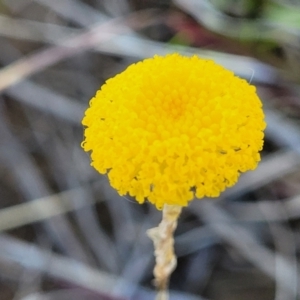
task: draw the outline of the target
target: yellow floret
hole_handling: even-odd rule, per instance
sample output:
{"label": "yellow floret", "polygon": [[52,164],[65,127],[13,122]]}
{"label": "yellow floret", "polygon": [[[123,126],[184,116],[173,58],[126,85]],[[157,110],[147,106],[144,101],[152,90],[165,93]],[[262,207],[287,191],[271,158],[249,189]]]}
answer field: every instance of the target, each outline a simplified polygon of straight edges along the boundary
{"label": "yellow floret", "polygon": [[91,101],[82,122],[85,127],[85,139],[82,145],[85,151],[91,151],[92,166],[103,174],[107,173],[111,184],[121,195],[129,194],[135,197],[140,204],[147,199],[161,209],[164,204],[173,204],[185,206],[195,197],[217,197],[222,191],[236,183],[241,172],[255,169],[260,158],[259,151],[262,150],[265,124],[262,104],[255,92],[255,88],[229,71],[210,60],[205,60],[195,56],[187,58],[176,53],[162,57],[157,56],[129,66],[126,70],[106,82]]}

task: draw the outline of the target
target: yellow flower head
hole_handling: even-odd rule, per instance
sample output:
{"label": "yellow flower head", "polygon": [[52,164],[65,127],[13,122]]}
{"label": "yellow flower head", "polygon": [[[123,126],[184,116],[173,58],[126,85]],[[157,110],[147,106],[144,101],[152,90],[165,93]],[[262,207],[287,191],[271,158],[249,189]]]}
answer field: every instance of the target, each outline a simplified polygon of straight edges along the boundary
{"label": "yellow flower head", "polygon": [[147,199],[159,209],[165,204],[186,206],[192,198],[216,197],[226,188],[235,184],[241,172],[255,169],[260,159],[259,151],[262,150],[265,124],[262,104],[255,92],[255,88],[226,69],[210,60],[202,59],[196,56],[185,57],[175,53],[164,57],[158,56],[131,65],[124,71],[106,82],[92,99],[81,124],[85,125],[85,139],[82,145],[85,151],[91,151],[92,166],[103,174],[107,173],[111,184],[121,195],[129,194],[142,203]]}

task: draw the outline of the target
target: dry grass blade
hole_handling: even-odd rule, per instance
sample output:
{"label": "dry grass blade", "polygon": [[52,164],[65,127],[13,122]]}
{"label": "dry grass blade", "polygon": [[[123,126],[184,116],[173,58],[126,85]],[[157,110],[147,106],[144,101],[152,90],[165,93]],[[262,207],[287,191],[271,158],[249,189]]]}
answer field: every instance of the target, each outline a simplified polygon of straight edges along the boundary
{"label": "dry grass blade", "polygon": [[[119,285],[121,281],[124,286],[128,286],[127,291],[133,289],[137,291],[135,295],[136,299],[140,299],[149,300],[154,298],[154,292],[143,288],[136,289],[135,285],[119,277],[111,275],[105,272],[100,271],[72,259],[52,253],[47,250],[43,250],[29,243],[23,242],[14,238],[4,235],[0,235],[0,258],[5,259],[9,262],[13,262],[18,265],[31,270],[36,270],[48,275],[51,277],[69,284],[74,287],[79,287],[94,292],[99,295],[110,297],[115,300],[116,298],[127,299],[126,290],[115,292],[115,287]],[[173,292],[171,292],[171,300],[179,300],[183,299],[190,300],[205,300],[201,297],[195,297],[188,294]]]}
{"label": "dry grass blade", "polygon": [[300,153],[300,130],[298,124],[294,121],[288,119],[281,113],[274,110],[269,109],[266,113],[266,121],[268,125],[266,129],[266,133],[267,137],[273,141],[277,145],[282,147],[286,147],[292,150],[297,153]]}
{"label": "dry grass blade", "polygon": [[[294,271],[295,269],[291,261],[287,258],[279,254],[275,254],[270,250],[260,244],[250,232],[234,223],[234,219],[230,217],[230,215],[213,203],[208,201],[203,200],[203,202],[193,203],[192,207],[197,211],[197,215],[201,217],[220,238],[234,247],[247,259],[255,265],[271,278],[275,278],[276,275],[275,268],[279,265],[281,269],[280,276],[276,278],[280,285],[292,296],[295,291],[295,287],[299,286],[299,279],[295,275]],[[298,287],[297,295],[300,296],[300,291]]]}
{"label": "dry grass blade", "polygon": [[[270,39],[278,41],[285,42],[292,38],[297,38],[297,26],[282,26],[279,21],[277,24],[267,13],[264,18],[258,19],[254,22],[250,19],[244,18],[242,20],[224,13],[216,8],[219,6],[214,5],[211,1],[205,0],[200,1],[194,0],[173,0],[180,7],[190,13],[209,29],[224,35],[239,38],[244,34],[248,40],[266,39]],[[279,34],[281,28],[284,33],[285,34]],[[269,8],[271,10],[273,1],[270,1],[271,4]],[[288,12],[292,13],[293,9]],[[296,21],[294,25],[297,25]]]}
{"label": "dry grass blade", "polygon": [[243,194],[251,190],[256,189],[284,176],[295,171],[299,168],[300,162],[300,158],[299,154],[292,151],[285,151],[280,153],[276,152],[275,154],[271,155],[263,160],[255,171],[244,174],[240,179],[238,184],[232,188],[224,192],[223,195],[225,197],[231,197]]}
{"label": "dry grass blade", "polygon": [[4,15],[0,15],[0,35],[24,40],[39,41],[54,43],[58,43],[58,41],[64,39],[69,36],[80,31],[79,29],[72,29],[68,27],[51,24],[23,19],[15,19],[8,17]]}
{"label": "dry grass blade", "polygon": [[[244,57],[211,51],[189,47],[178,46],[150,40],[130,32],[130,34],[121,35],[117,35],[112,39],[106,41],[98,45],[91,50],[117,55],[133,57],[141,59],[158,54],[163,55],[172,52],[178,52],[188,54],[197,54],[203,57],[213,57],[220,63],[241,76],[246,78],[254,82],[265,83],[273,83],[277,81],[276,70],[253,59]],[[60,46],[62,40],[66,40],[73,35],[78,35],[81,30],[62,26],[27,20],[14,20],[0,15],[0,21],[4,26],[0,26],[0,34],[9,36],[21,39],[25,39],[50,43]]]}
{"label": "dry grass blade", "polygon": [[0,210],[0,231],[4,231],[12,229],[39,221],[42,221],[49,218],[72,211],[78,209],[82,208],[93,203],[84,201],[78,202],[79,201],[74,202],[73,200],[75,196],[79,193],[81,193],[83,188],[77,188],[75,189],[48,196],[38,199],[33,200],[29,202],[17,205],[6,208]]}
{"label": "dry grass blade", "polygon": [[[275,247],[275,263],[276,267],[275,269],[276,293],[275,299],[281,299],[292,300],[297,299],[298,289],[300,290],[298,286],[298,272],[296,242],[296,235],[292,227],[288,225],[288,219],[289,215],[284,205],[279,202],[278,205],[278,210],[280,214],[285,221],[288,226],[284,226],[283,224],[272,222],[272,211],[269,211],[268,206],[263,205],[266,203],[258,203],[258,207],[264,216],[269,228],[271,237],[272,237]],[[294,290],[287,290],[281,279],[282,273],[285,269],[285,265],[282,265],[283,262],[281,256],[286,257],[290,262],[290,274],[289,278],[293,284]]]}
{"label": "dry grass blade", "polygon": [[[1,115],[0,122],[0,134],[2,142],[6,144],[7,148],[3,148],[0,153],[2,162],[8,167],[16,180],[18,189],[28,201],[34,199],[42,197],[51,194],[49,185],[45,182],[41,171],[28,152],[24,147],[15,137],[12,133],[9,127],[1,107],[0,111]],[[63,216],[55,216],[55,218],[49,219],[43,225],[46,230],[62,248],[75,258],[84,261],[90,261],[83,246],[74,233],[69,221]]]}
{"label": "dry grass blade", "polygon": [[0,237],[0,241],[1,257],[5,258],[10,261],[12,260],[26,268],[43,272],[45,272],[51,276],[79,286],[84,287],[96,292],[105,293],[110,293],[113,289],[117,279],[115,276],[109,275],[91,268],[83,264],[45,250],[42,250],[37,247],[4,235]]}
{"label": "dry grass blade", "polygon": [[64,42],[59,46],[54,46],[41,51],[37,53],[21,59],[5,67],[0,73],[0,91],[1,91],[31,75],[40,71],[64,59],[93,48],[99,44],[111,39],[117,35],[129,32],[132,29],[139,29],[158,21],[157,16],[154,15],[154,11],[145,11],[133,13],[126,17],[114,19],[109,21],[104,24],[96,25],[89,29],[85,32],[69,39]]}
{"label": "dry grass blade", "polygon": [[[268,211],[268,222],[283,222],[289,220],[295,220],[299,219],[300,215],[300,195],[296,195],[296,196],[279,201],[261,200],[259,205],[265,208],[264,209]],[[242,202],[234,202],[236,203],[231,203],[230,208],[231,212],[235,215],[238,220],[252,222],[265,222],[265,217],[261,213],[256,203]],[[282,209],[284,209],[286,215],[282,214]]]}
{"label": "dry grass blade", "polygon": [[37,109],[40,111],[48,113],[60,119],[65,120],[69,122],[78,126],[83,115],[85,107],[83,104],[74,101],[70,98],[66,96],[61,95],[54,91],[46,88],[31,81],[27,80],[24,80],[17,85],[6,89],[6,93],[20,102]]}
{"label": "dry grass blade", "polygon": [[98,10],[94,9],[86,4],[78,0],[67,1],[53,0],[35,0],[33,1],[48,8],[60,15],[65,19],[70,20],[75,23],[84,27],[88,27],[92,24],[96,24],[98,22],[105,22],[109,20],[109,17]]}

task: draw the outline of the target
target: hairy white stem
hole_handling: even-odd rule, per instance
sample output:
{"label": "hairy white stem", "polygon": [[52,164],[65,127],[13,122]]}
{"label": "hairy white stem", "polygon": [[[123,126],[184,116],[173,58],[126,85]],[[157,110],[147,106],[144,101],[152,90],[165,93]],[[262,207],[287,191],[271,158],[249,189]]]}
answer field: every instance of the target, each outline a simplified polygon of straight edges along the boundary
{"label": "hairy white stem", "polygon": [[153,240],[154,246],[155,251],[154,252],[156,263],[154,270],[155,284],[157,288],[158,292],[156,300],[168,300],[168,287],[169,277],[176,267],[177,263],[177,259],[174,253],[174,238],[173,234],[177,226],[177,221],[181,211],[183,207],[175,205],[164,205],[163,212],[163,217],[161,222],[158,226],[147,231],[148,236]]}

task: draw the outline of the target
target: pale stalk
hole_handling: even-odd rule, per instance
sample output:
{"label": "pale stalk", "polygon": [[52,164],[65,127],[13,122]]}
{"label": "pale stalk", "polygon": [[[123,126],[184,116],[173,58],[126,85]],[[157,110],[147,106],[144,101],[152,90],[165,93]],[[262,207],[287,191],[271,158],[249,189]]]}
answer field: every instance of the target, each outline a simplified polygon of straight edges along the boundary
{"label": "pale stalk", "polygon": [[158,292],[156,300],[169,300],[168,287],[169,277],[176,267],[177,263],[177,259],[174,253],[174,238],[173,234],[177,226],[177,221],[183,206],[173,205],[164,205],[162,221],[158,226],[147,231],[148,236],[153,240],[154,246],[154,252],[156,263],[153,274],[155,278],[155,285],[157,288]]}

